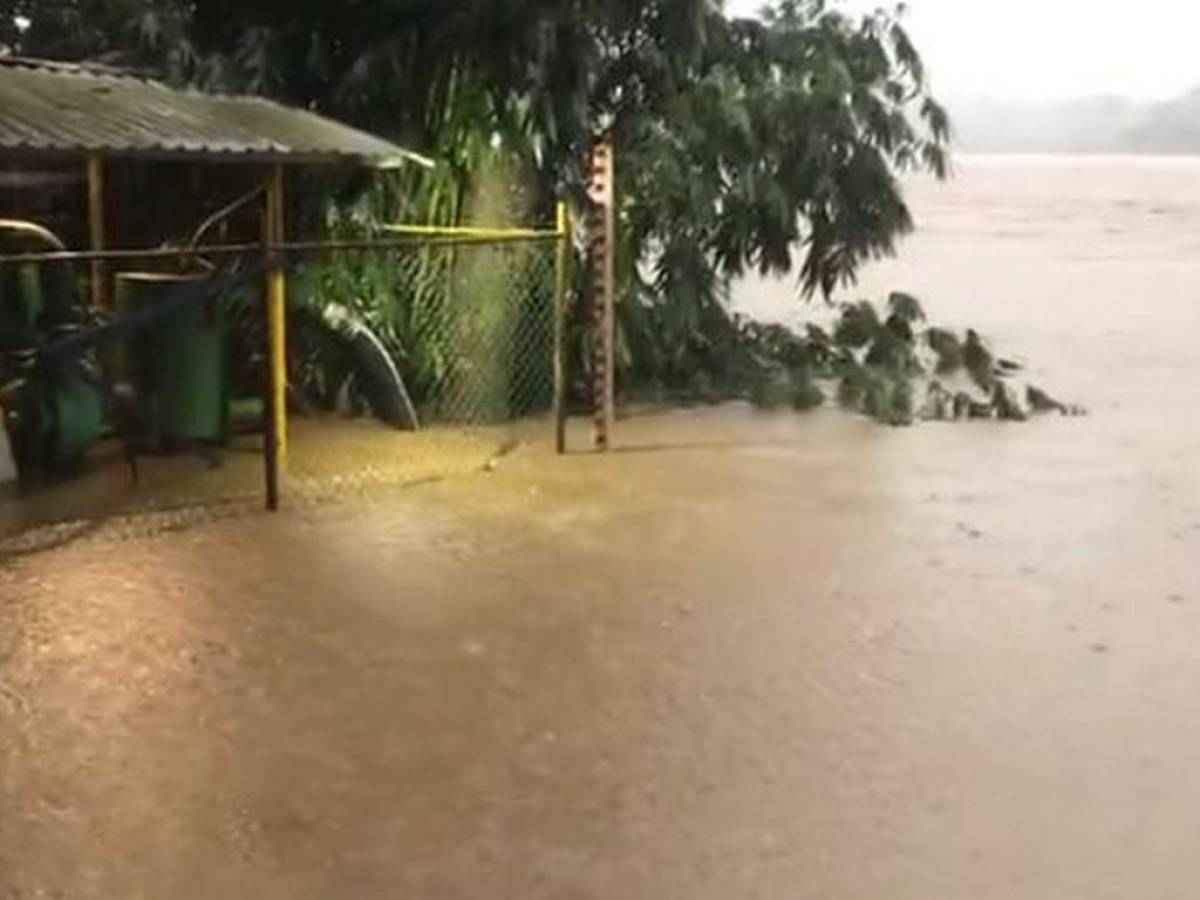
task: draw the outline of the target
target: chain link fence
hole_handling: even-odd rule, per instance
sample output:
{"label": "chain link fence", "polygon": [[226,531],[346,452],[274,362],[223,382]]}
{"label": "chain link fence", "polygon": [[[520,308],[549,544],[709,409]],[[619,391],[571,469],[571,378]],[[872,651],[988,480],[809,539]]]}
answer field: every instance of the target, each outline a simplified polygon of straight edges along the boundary
{"label": "chain link fence", "polygon": [[[310,261],[297,268],[291,291],[296,310],[291,339],[293,392],[316,404],[316,413],[293,415],[288,463],[291,486],[302,495],[345,491],[380,483],[404,483],[482,467],[515,444],[519,423],[549,414],[554,400],[555,297],[559,239],[551,234],[526,240],[430,238],[391,250],[343,254],[331,259]],[[321,345],[321,328],[307,325],[313,315],[347,333],[358,332],[358,358],[340,366]],[[311,440],[314,424],[328,427],[333,416],[343,422],[337,433]],[[395,373],[382,370],[378,358],[384,354],[395,363]],[[358,416],[367,429],[345,424]],[[381,412],[392,427],[384,428],[376,420]]]}
{"label": "chain link fence", "polygon": [[[285,503],[302,504],[478,470],[513,448],[522,435],[550,434],[555,393],[555,317],[564,231],[545,232],[437,233],[397,238],[354,249],[303,248],[288,253],[288,375],[289,436],[283,485]],[[38,397],[39,430],[11,411],[29,402],[30,346],[53,339],[21,305],[54,290],[61,308],[86,310],[82,279],[61,264],[7,266],[0,307],[26,315],[24,329],[7,328],[4,383],[8,444],[26,448],[23,464],[34,476],[0,487],[0,538],[38,526],[64,527],[105,517],[176,520],[261,504],[267,370],[266,333],[260,257],[249,255],[221,260],[221,270],[250,272],[232,288],[197,304],[206,310],[189,321],[200,337],[181,337],[176,316],[146,321],[137,338],[118,333],[88,350],[88,367],[107,384],[83,385],[73,373],[67,386],[51,384]],[[159,431],[173,428],[175,402],[190,407],[218,404],[213,433],[165,441]],[[212,351],[220,372],[207,387],[178,381],[187,354]],[[183,257],[120,261],[125,270],[178,271],[196,263]],[[88,420],[66,460],[61,456],[61,432],[86,399]],[[156,372],[137,372],[129,357],[135,347],[159,343]],[[147,439],[146,394],[156,394],[154,440]],[[75,332],[103,326],[103,318],[71,320]],[[136,456],[136,482],[127,470],[130,453]],[[158,396],[169,381],[178,395]],[[108,319],[124,315],[119,302]]]}
{"label": "chain link fence", "polygon": [[[548,409],[553,398],[553,310],[557,243],[542,241],[525,243],[438,243],[304,264],[293,280],[293,303],[321,310],[327,322],[343,313],[369,327],[397,363],[420,424],[491,425]],[[292,349],[303,357],[297,363],[305,368],[304,379],[316,395],[327,394],[329,385],[312,384],[330,373],[320,353],[300,336]]]}

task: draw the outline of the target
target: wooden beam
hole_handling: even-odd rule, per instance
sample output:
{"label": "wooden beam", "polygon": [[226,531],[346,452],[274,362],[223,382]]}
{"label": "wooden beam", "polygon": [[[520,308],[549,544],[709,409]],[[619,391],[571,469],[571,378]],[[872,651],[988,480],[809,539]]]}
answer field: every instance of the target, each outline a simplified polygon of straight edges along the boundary
{"label": "wooden beam", "polygon": [[[90,249],[94,252],[101,252],[105,250],[107,242],[106,238],[105,169],[103,156],[96,154],[90,154],[87,159],[89,242]],[[103,260],[93,260],[90,267],[90,299],[94,307],[105,308],[109,306],[109,295],[107,281],[107,268]]]}
{"label": "wooden beam", "polygon": [[[266,299],[268,370],[264,452],[268,510],[277,510],[279,503],[279,470],[286,465],[287,444],[286,365],[286,278],[283,266],[284,261],[280,255],[275,261],[279,266],[268,270],[266,277]],[[284,167],[279,163],[269,168],[266,192],[264,231],[266,252],[273,253],[286,241],[284,179]]]}

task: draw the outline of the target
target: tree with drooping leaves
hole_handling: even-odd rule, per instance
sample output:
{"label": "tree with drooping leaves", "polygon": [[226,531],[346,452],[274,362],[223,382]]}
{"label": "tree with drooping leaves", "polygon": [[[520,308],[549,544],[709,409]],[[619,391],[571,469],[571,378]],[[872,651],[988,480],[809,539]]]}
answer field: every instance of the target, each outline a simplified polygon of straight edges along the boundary
{"label": "tree with drooping leaves", "polygon": [[[564,193],[582,202],[582,163],[588,144],[600,131],[611,132],[618,148],[621,360],[625,380],[673,383],[718,363],[712,358],[732,324],[726,304],[729,281],[748,271],[793,275],[797,296],[827,295],[852,281],[863,262],[893,252],[896,240],[913,226],[898,177],[913,168],[945,174],[946,114],[930,96],[921,60],[896,15],[883,11],[852,17],[824,0],[774,0],[759,19],[731,19],[711,0],[275,0],[10,0],[0,3],[4,42],[23,54],[86,56],[158,70],[172,81],[264,94],[348,120],[417,148],[441,161],[434,173],[409,173],[398,198],[407,217],[453,223],[468,215],[473,180],[498,166],[532,185],[531,214],[546,215],[553,197]],[[29,25],[18,35],[11,24],[19,14]]]}

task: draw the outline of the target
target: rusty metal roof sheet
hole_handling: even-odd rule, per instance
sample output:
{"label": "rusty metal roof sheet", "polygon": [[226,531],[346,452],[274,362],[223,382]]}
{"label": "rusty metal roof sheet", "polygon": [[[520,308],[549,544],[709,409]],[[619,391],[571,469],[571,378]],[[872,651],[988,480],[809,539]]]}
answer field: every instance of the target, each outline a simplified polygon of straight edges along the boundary
{"label": "rusty metal roof sheet", "polygon": [[430,166],[430,161],[387,141],[307,111],[286,107],[263,98],[214,95],[173,89],[160,82],[99,67],[0,57],[0,151],[88,153],[97,152],[117,156],[219,158],[230,160],[323,163],[349,163],[390,168],[408,161]]}

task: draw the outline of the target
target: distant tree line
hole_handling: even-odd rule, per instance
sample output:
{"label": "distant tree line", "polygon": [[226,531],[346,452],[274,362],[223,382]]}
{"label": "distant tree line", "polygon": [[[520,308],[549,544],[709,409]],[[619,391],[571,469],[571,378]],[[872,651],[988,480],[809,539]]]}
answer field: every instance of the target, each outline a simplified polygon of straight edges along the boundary
{"label": "distant tree line", "polygon": [[1054,102],[1031,102],[982,99],[949,101],[956,126],[957,148],[969,152],[1008,153],[1149,154],[1200,154],[1200,88],[1163,103],[1148,103],[1117,96],[1101,96]]}

